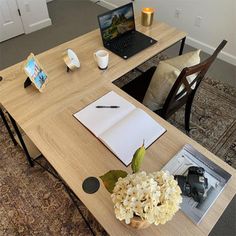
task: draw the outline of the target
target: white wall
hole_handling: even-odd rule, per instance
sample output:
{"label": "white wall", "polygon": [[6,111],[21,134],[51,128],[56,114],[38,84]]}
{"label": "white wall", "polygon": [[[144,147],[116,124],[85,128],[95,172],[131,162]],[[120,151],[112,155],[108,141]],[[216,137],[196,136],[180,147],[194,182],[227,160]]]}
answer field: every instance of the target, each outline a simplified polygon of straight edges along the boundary
{"label": "white wall", "polygon": [[24,27],[25,32],[26,34],[40,29],[48,26],[52,24],[48,14],[47,3],[46,5],[46,0],[17,0],[18,6],[21,12],[21,16]]}
{"label": "white wall", "polygon": [[[157,20],[166,22],[188,33],[187,44],[201,49],[206,52],[211,53],[218,44],[224,39],[228,40],[228,43],[220,56],[224,60],[235,65],[236,65],[236,0],[135,0],[134,3],[136,10],[136,15],[140,13],[140,9],[144,7],[153,7],[157,10],[155,16]],[[105,0],[107,4],[111,3],[111,6],[118,6],[131,1],[125,0],[120,1],[118,0]],[[200,27],[195,26],[196,16],[201,16],[203,20],[202,21]],[[181,9],[180,17],[176,19],[175,14],[176,7],[177,8]]]}

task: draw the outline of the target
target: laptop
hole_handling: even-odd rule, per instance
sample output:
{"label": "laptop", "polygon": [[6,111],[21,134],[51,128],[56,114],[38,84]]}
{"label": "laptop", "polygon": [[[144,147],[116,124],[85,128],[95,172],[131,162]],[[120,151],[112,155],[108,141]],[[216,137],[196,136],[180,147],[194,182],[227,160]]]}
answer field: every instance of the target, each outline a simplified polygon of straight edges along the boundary
{"label": "laptop", "polygon": [[127,59],[139,52],[156,43],[156,40],[141,33],[135,30],[135,25],[134,12],[132,3],[127,4],[112,10],[98,16],[98,20],[104,47],[116,54],[124,59]]}

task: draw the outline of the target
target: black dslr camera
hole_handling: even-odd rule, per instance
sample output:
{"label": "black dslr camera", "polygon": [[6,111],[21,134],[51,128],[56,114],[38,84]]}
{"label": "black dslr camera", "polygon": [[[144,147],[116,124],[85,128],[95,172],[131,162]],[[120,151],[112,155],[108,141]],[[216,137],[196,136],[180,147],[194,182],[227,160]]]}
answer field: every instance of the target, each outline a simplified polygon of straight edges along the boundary
{"label": "black dslr camera", "polygon": [[177,181],[182,191],[182,194],[189,197],[192,197],[195,201],[200,203],[201,202],[206,198],[206,190],[208,187],[208,179],[204,177],[204,172],[206,171],[203,169],[205,168],[192,166],[188,168],[188,172],[187,176],[176,175],[175,178]]}

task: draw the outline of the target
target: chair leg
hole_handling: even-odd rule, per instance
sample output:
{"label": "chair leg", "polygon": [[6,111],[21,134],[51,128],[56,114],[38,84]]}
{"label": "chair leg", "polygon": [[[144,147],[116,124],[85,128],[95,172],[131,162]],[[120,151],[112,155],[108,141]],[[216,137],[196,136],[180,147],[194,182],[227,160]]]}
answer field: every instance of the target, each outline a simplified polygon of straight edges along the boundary
{"label": "chair leg", "polygon": [[194,96],[194,93],[193,96],[191,96],[188,100],[186,104],[185,111],[185,129],[188,134],[190,130],[190,121],[191,109]]}
{"label": "chair leg", "polygon": [[185,110],[186,108],[185,112],[185,129],[188,134],[190,130],[189,122],[190,124],[190,118],[191,108],[187,107],[187,103],[186,106]]}
{"label": "chair leg", "polygon": [[4,124],[9,134],[9,135],[15,146],[17,145],[17,143],[11,130],[8,124],[5,116],[4,113],[0,107],[0,115],[2,118]]}

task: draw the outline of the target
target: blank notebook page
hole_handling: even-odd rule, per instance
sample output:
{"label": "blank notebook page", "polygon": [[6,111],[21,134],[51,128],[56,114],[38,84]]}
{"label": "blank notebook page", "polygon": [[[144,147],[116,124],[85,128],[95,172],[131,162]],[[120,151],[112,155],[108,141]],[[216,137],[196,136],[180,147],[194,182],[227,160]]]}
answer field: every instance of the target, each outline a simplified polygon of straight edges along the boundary
{"label": "blank notebook page", "polygon": [[[111,91],[103,96],[80,111],[74,114],[75,117],[86,127],[97,137],[112,126],[117,122],[120,120],[130,112],[135,109],[135,106],[117,94],[113,91]],[[95,107],[99,105],[100,106],[119,106],[119,108],[97,108]]]}
{"label": "blank notebook page", "polygon": [[165,129],[161,126],[153,119],[146,113],[140,109],[136,109],[129,113],[126,117],[99,136],[100,140],[127,166],[131,163],[133,155],[138,148],[143,144],[143,140],[145,140],[145,145],[146,149],[149,146],[158,138],[165,132]]}

